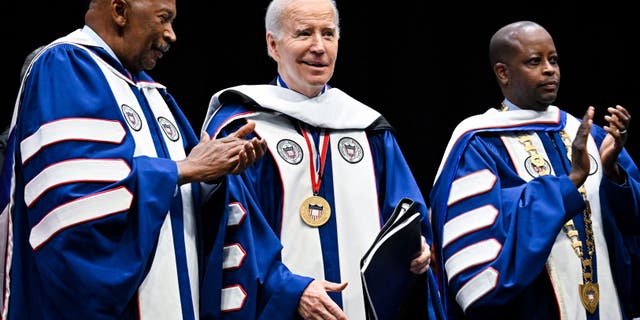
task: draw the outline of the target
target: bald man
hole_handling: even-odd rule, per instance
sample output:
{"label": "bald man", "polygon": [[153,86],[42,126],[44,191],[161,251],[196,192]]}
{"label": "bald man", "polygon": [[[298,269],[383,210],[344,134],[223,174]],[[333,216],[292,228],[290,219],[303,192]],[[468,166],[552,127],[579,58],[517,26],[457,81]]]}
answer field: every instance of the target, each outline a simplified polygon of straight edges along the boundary
{"label": "bald man", "polygon": [[606,126],[593,125],[595,107],[588,107],[582,118],[577,118],[554,106],[560,82],[558,54],[551,35],[539,24],[529,21],[520,21],[504,26],[490,40],[490,61],[504,97],[500,104],[481,114],[467,118],[457,126],[447,147],[430,196],[440,283],[448,319],[629,319],[638,315],[640,283],[635,275],[640,274],[638,236],[640,232],[640,173],[624,147],[631,118],[629,111],[620,105],[604,109]]}

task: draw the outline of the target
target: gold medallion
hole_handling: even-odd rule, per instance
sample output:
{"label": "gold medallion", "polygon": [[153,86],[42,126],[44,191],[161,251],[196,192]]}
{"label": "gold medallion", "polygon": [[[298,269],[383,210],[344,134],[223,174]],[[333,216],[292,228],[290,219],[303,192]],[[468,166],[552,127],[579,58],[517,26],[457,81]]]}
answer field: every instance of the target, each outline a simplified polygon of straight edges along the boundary
{"label": "gold medallion", "polygon": [[304,200],[300,207],[300,216],[303,221],[308,225],[312,227],[318,227],[324,225],[328,221],[331,214],[331,210],[330,205],[325,199],[319,196],[312,196]]}
{"label": "gold medallion", "polygon": [[580,296],[582,303],[589,313],[594,314],[598,304],[599,300],[599,286],[597,283],[587,282],[579,285]]}
{"label": "gold medallion", "polygon": [[[599,284],[591,282],[593,273],[592,264],[593,254],[596,250],[592,225],[590,204],[587,197],[587,193],[583,184],[578,189],[586,204],[583,214],[585,233],[585,254],[582,253],[583,244],[579,237],[579,233],[572,220],[567,221],[563,227],[564,231],[571,242],[571,247],[575,250],[577,257],[581,260],[582,268],[582,276],[584,284],[579,285],[579,293],[580,299],[584,307],[590,314],[594,314],[599,304]],[[531,139],[531,134],[518,135],[518,139],[530,156],[530,160],[535,172],[540,176],[544,176],[550,174],[550,166],[546,165],[546,160],[537,152],[536,148]],[[571,139],[564,130],[559,131],[567,153],[567,159],[572,160],[571,149],[572,143]],[[536,177],[532,172],[528,172],[533,176]],[[503,110],[507,107],[503,104]]]}

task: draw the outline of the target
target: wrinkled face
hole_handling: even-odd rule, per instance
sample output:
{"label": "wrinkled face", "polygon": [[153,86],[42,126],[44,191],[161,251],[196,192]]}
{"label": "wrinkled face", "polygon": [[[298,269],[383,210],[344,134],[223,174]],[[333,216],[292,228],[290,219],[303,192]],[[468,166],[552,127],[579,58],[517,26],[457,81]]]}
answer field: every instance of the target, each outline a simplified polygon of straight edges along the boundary
{"label": "wrinkled face", "polygon": [[556,99],[560,81],[560,71],[558,63],[558,56],[552,37],[542,28],[525,28],[516,36],[517,44],[514,53],[507,63],[509,75],[506,91],[510,100],[517,105],[528,109],[543,110]]}
{"label": "wrinkled face", "polygon": [[128,24],[124,31],[124,37],[126,42],[125,49],[125,61],[123,62],[130,71],[137,72],[143,70],[150,70],[154,68],[157,62],[170,48],[170,44],[176,41],[176,36],[173,30],[172,24],[176,14],[176,5],[175,0],[135,0],[127,2],[130,4],[127,20],[128,18]]}
{"label": "wrinkled face", "polygon": [[333,74],[337,57],[338,45],[338,36],[336,28],[334,11],[327,0],[303,0],[291,2],[285,10],[280,38],[276,40],[271,33],[266,34],[270,54],[278,65],[278,71],[289,88],[310,97],[318,95],[325,84],[329,81]]}

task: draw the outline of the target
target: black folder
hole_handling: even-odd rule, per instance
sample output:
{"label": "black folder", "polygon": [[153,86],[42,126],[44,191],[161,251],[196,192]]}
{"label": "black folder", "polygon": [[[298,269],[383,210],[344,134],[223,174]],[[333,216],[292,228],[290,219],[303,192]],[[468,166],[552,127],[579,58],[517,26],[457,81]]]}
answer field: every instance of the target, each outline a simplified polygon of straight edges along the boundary
{"label": "black folder", "polygon": [[417,211],[417,206],[412,199],[403,198],[396,207],[392,215],[386,222],[371,246],[362,258],[360,263],[367,319],[372,320],[379,320],[396,319],[404,303],[411,298],[407,296],[414,286],[419,275],[410,272],[410,262],[421,252],[421,213]]}

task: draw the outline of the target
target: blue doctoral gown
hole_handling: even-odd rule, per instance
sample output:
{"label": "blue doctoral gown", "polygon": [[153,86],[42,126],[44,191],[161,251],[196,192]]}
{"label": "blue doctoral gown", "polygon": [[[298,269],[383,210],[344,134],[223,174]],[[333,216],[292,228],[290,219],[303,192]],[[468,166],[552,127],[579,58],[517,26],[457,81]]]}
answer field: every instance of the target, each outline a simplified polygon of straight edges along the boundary
{"label": "blue doctoral gown", "polygon": [[131,77],[122,65],[83,32],[79,30],[51,44],[36,57],[23,84],[14,113],[8,153],[2,172],[0,207],[10,219],[9,245],[7,249],[7,276],[2,309],[10,319],[198,319],[198,259],[196,251],[194,200],[190,184],[178,187],[176,161],[184,158],[185,152],[198,142],[188,122],[164,87],[142,72]]}
{"label": "blue doctoral gown", "polygon": [[[430,198],[436,253],[439,258],[438,277],[448,319],[629,319],[638,315],[640,304],[640,251],[638,239],[640,232],[640,173],[625,149],[619,155],[618,164],[627,176],[627,183],[620,186],[603,176],[598,149],[607,133],[602,128],[594,124],[588,144],[591,161],[590,174],[585,184],[591,206],[595,245],[593,260],[594,280],[600,284],[600,302],[593,316],[587,312],[578,298],[578,287],[582,280],[580,260],[571,248],[570,242],[562,228],[566,221],[572,220],[583,244],[585,231],[583,213],[585,201],[568,177],[571,168],[560,130],[573,137],[579,124],[579,120],[551,105],[546,112],[523,110],[502,112],[492,109],[483,114],[466,119],[455,130],[442,161]],[[531,155],[518,139],[521,134],[529,137],[551,171],[550,175],[540,175],[531,164]]]}
{"label": "blue doctoral gown", "polygon": [[[242,86],[214,96],[205,128],[210,135],[218,137],[227,135],[249,119],[257,122],[255,133],[266,139],[269,147],[265,156],[241,174],[227,176],[204,208],[206,262],[201,304],[203,317],[207,319],[298,319],[297,307],[302,292],[314,278],[335,282],[350,281],[344,292],[329,293],[332,299],[345,310],[350,319],[364,319],[363,296],[359,275],[355,278],[353,270],[359,271],[359,261],[365,251],[348,247],[357,243],[368,246],[402,197],[408,197],[419,203],[423,235],[431,244],[431,231],[424,200],[395,139],[392,129],[380,115],[334,88],[311,100],[284,87],[266,86]],[[328,221],[320,227],[309,227],[302,222],[300,205],[312,192],[311,188],[319,167],[322,172],[317,194],[328,201],[331,211]],[[423,298],[417,302],[425,310],[423,316],[434,319],[442,312],[433,274],[430,269],[422,278]]]}

